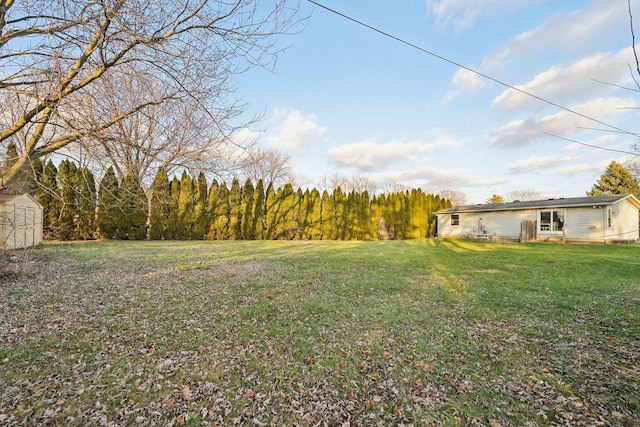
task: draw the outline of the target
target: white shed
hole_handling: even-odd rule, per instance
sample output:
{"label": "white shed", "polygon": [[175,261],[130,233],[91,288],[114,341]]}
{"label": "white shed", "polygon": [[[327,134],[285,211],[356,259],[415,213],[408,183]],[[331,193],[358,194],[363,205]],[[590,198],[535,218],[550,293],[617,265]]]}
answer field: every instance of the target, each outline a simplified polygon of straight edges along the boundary
{"label": "white shed", "polygon": [[43,233],[43,207],[37,201],[27,194],[22,195],[4,196],[0,195],[0,244],[2,249],[14,249],[34,246],[42,243]]}
{"label": "white shed", "polygon": [[542,241],[558,240],[592,242],[638,241],[640,237],[639,231],[640,215],[640,201],[634,195],[605,195],[530,201],[462,206],[458,206],[438,211],[437,237],[451,237],[521,241],[537,240]]}

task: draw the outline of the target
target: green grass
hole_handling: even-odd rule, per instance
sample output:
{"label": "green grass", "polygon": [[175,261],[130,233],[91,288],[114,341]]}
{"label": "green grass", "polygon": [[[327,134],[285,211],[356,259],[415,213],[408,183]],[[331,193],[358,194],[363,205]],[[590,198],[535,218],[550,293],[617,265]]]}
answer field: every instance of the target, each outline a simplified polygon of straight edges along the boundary
{"label": "green grass", "polygon": [[101,242],[47,245],[33,252],[21,275],[0,277],[0,424],[85,425],[89,424],[260,425],[467,425],[640,425],[640,247],[628,245],[503,244],[431,239],[389,242]]}

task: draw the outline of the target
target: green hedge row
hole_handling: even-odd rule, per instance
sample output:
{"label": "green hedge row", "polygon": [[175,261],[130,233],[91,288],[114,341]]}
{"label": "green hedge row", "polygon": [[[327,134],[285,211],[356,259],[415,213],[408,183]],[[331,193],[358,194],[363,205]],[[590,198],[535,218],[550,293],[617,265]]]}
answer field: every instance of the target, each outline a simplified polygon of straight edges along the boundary
{"label": "green hedge row", "polygon": [[145,193],[136,178],[128,176],[121,180],[117,178],[113,168],[109,168],[97,187],[92,172],[65,159],[57,168],[50,160],[36,175],[39,182],[34,187],[35,198],[44,206],[45,237],[52,239],[75,240],[79,239],[186,240],[210,239],[227,240],[281,239],[342,240],[410,239],[434,236],[436,230],[435,211],[449,206],[449,202],[435,195],[424,193],[421,189],[372,196],[365,192],[345,192],[338,188],[331,192],[326,191],[294,189],[291,183],[279,188],[259,181],[255,183],[248,179],[242,184],[235,178],[230,184],[214,181],[210,185],[202,172],[195,178],[184,172],[181,177],[170,178],[164,169],[159,170],[149,190]]}

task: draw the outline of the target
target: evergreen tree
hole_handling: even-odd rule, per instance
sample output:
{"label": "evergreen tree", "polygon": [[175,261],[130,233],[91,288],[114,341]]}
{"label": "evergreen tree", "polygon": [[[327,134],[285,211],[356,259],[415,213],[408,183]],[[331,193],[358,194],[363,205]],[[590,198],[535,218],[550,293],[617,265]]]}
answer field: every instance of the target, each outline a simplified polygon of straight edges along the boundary
{"label": "evergreen tree", "polygon": [[156,240],[166,239],[167,223],[170,212],[171,195],[169,179],[166,169],[162,167],[158,169],[150,190],[150,204],[149,227],[149,239]]}
{"label": "evergreen tree", "polygon": [[[42,163],[38,159],[31,162],[31,167],[20,172],[3,190],[3,194],[8,195],[28,194],[34,197],[38,184],[38,173],[42,171]],[[8,143],[4,159],[0,166],[0,174],[1,174],[8,170],[18,157],[21,157],[16,145],[13,141]]]}
{"label": "evergreen tree", "polygon": [[254,190],[254,199],[252,221],[253,221],[252,228],[254,234],[254,238],[259,240],[264,239],[265,217],[265,196],[264,185],[262,179],[259,179]]}
{"label": "evergreen tree", "polygon": [[374,230],[372,218],[371,200],[368,191],[365,190],[360,196],[360,203],[359,210],[360,214],[358,218],[358,229],[361,235],[363,240],[373,240],[377,238]]}
{"label": "evergreen tree", "polygon": [[374,196],[371,201],[371,205],[370,224],[372,239],[379,240],[383,238],[380,232],[379,228],[379,224],[382,220],[381,199],[385,198],[383,194],[379,196]]}
{"label": "evergreen tree", "polygon": [[311,199],[310,192],[307,188],[302,195],[299,210],[299,225],[298,234],[297,238],[309,240],[308,233],[310,230]]}
{"label": "evergreen tree", "polygon": [[486,203],[489,204],[500,204],[504,203],[504,198],[501,196],[497,194],[493,194],[490,198],[486,200]]}
{"label": "evergreen tree", "polygon": [[294,200],[295,204],[293,220],[293,233],[293,238],[298,240],[303,238],[304,228],[306,225],[306,210],[305,203],[304,194],[299,187],[295,194],[295,198]]}
{"label": "evergreen tree", "polygon": [[136,175],[130,174],[124,178],[119,190],[120,205],[122,214],[122,220],[117,235],[119,239],[134,240],[145,240],[147,233],[147,224],[148,202],[145,194]]}
{"label": "evergreen tree", "polygon": [[179,221],[178,212],[179,212],[180,190],[180,180],[175,176],[171,181],[170,188],[170,192],[169,213],[166,222],[166,238],[170,240],[180,239]]}
{"label": "evergreen tree", "polygon": [[184,170],[180,182],[180,188],[178,204],[178,221],[176,238],[182,240],[190,240],[193,232],[194,218],[194,187],[192,178]]}
{"label": "evergreen tree", "polygon": [[398,239],[407,239],[407,234],[409,226],[409,219],[408,196],[408,191],[399,193],[396,201],[396,205],[394,209],[399,213],[399,222]]}
{"label": "evergreen tree", "polygon": [[251,179],[247,178],[241,192],[242,196],[241,205],[241,238],[248,240],[255,240],[255,231],[253,218],[254,210],[254,188]]}
{"label": "evergreen tree", "polygon": [[275,196],[276,198],[274,187],[272,182],[270,182],[267,187],[265,193],[265,217],[264,234],[263,239],[269,240],[273,238],[273,234],[275,222]]}
{"label": "evergreen tree", "polygon": [[231,187],[229,191],[229,226],[228,230],[229,234],[229,239],[234,240],[238,240],[242,238],[241,226],[242,208],[242,200],[241,187],[238,179],[234,178],[232,181]]}
{"label": "evergreen tree", "polygon": [[280,240],[290,240],[296,237],[297,225],[296,217],[297,209],[297,200],[296,195],[291,184],[287,183],[280,192],[281,208],[281,214],[280,219],[277,223],[276,232],[276,238]]}
{"label": "evergreen tree", "polygon": [[217,203],[217,194],[219,187],[218,182],[214,179],[210,187],[207,199],[206,220],[207,227],[206,230],[206,238],[212,240],[216,238],[212,233],[212,227],[215,220],[216,211]]}
{"label": "evergreen tree", "polygon": [[58,219],[58,224],[54,234],[56,239],[65,240],[74,240],[78,238],[76,232],[76,221],[78,212],[76,188],[76,178],[77,166],[69,160],[65,159],[60,163],[58,171],[58,182],[61,193],[61,197],[62,203],[60,213]]}
{"label": "evergreen tree", "polygon": [[308,212],[306,230],[306,238],[313,240],[321,240],[322,234],[321,197],[319,191],[315,188],[313,188],[309,195]]}
{"label": "evergreen tree", "polygon": [[54,231],[57,227],[58,223],[58,218],[60,213],[61,201],[57,180],[57,169],[52,160],[49,160],[44,169],[36,198],[43,207],[43,233],[45,238],[54,238]]}
{"label": "evergreen tree", "polygon": [[33,176],[34,180],[32,184],[33,190],[30,190],[29,194],[33,195],[37,198],[42,192],[41,184],[43,177],[44,169],[44,165],[41,160],[42,159],[38,158],[32,161],[32,168],[34,172]]}
{"label": "evergreen tree", "polygon": [[411,239],[424,238],[427,234],[428,222],[427,201],[427,196],[421,189],[412,189],[408,196],[407,204],[408,206],[408,222],[407,238]]}
{"label": "evergreen tree", "polygon": [[321,203],[321,240],[334,240],[336,235],[335,224],[335,211],[333,203],[333,197],[325,189],[322,194]]}
{"label": "evergreen tree", "polygon": [[285,194],[282,187],[276,189],[275,195],[273,199],[273,226],[272,230],[271,239],[276,240],[284,239],[284,225],[286,213],[286,207],[284,203],[285,198]]}
{"label": "evergreen tree", "polygon": [[122,221],[122,211],[119,207],[119,183],[114,171],[113,167],[109,167],[100,183],[98,195],[98,205],[96,223],[98,236],[104,239],[113,239],[118,238],[118,229],[119,225]]}
{"label": "evergreen tree", "polygon": [[75,233],[78,238],[86,240],[95,238],[95,233],[96,199],[96,186],[94,176],[92,172],[86,168],[77,168],[75,176],[76,202],[76,228]]}
{"label": "evergreen tree", "polygon": [[205,239],[208,229],[207,204],[207,198],[208,186],[206,178],[203,172],[200,172],[195,183],[194,208],[193,219],[193,233],[192,238],[199,240]]}
{"label": "evergreen tree", "polygon": [[345,238],[347,225],[348,223],[346,215],[347,215],[347,198],[341,188],[337,187],[333,192],[334,218],[334,233],[332,237],[333,240],[344,240]]}
{"label": "evergreen tree", "polygon": [[359,204],[359,195],[356,191],[352,190],[346,196],[345,210],[344,214],[346,223],[344,232],[342,238],[345,240],[361,240],[361,235],[360,237],[358,228]]}
{"label": "evergreen tree", "polygon": [[428,223],[426,237],[435,237],[436,232],[437,218],[435,214],[436,211],[439,210],[442,203],[439,196],[435,196],[431,194],[427,194],[427,219]]}
{"label": "evergreen tree", "polygon": [[269,183],[269,184],[265,193],[265,224],[264,239],[270,240],[275,238],[275,232],[277,221],[279,214],[280,205],[278,202],[277,196],[274,189],[273,182]]}
{"label": "evergreen tree", "polygon": [[615,194],[631,194],[639,198],[640,198],[640,187],[638,182],[630,172],[626,168],[616,161],[612,161],[597,182],[587,194],[587,195],[591,196]]}
{"label": "evergreen tree", "polygon": [[223,183],[217,188],[216,195],[215,210],[212,215],[212,221],[209,233],[209,238],[219,240],[224,240],[229,238],[229,218],[230,212],[229,191],[225,183]]}
{"label": "evergreen tree", "polygon": [[383,211],[383,224],[381,224],[386,231],[388,239],[404,239],[406,235],[406,227],[404,207],[404,193],[400,192],[387,194],[384,204]]}

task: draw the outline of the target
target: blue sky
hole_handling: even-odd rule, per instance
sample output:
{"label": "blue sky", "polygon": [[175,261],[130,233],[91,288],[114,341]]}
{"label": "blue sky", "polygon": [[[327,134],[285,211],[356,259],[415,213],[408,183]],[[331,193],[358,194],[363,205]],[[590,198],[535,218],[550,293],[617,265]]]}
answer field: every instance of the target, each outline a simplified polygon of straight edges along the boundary
{"label": "blue sky", "polygon": [[[512,190],[533,189],[545,197],[568,197],[585,195],[613,159],[623,163],[631,158],[623,153],[590,148],[561,138],[628,152],[635,137],[608,130],[605,126],[523,94],[363,27],[303,0],[302,11],[311,15],[302,33],[281,41],[292,46],[280,55],[273,73],[257,68],[239,77],[237,94],[248,104],[250,112],[265,112],[258,132],[245,131],[237,138],[255,137],[261,146],[276,148],[288,154],[296,186],[317,187],[323,176],[339,173],[344,176],[367,176],[381,188],[391,184],[404,184],[433,193],[449,188],[466,194],[468,203],[482,203],[493,194],[505,196]],[[439,55],[552,102],[630,132],[637,132],[639,93],[621,88],[634,86],[629,66],[634,66],[627,0],[482,0],[407,0],[395,2],[372,0],[323,0],[319,3]],[[633,14],[640,18],[640,1],[633,0]]]}

